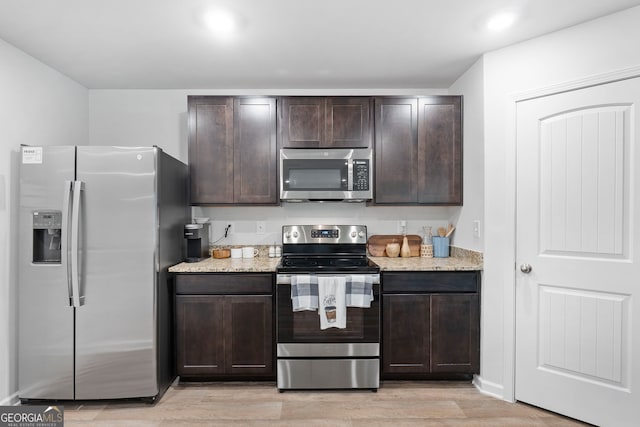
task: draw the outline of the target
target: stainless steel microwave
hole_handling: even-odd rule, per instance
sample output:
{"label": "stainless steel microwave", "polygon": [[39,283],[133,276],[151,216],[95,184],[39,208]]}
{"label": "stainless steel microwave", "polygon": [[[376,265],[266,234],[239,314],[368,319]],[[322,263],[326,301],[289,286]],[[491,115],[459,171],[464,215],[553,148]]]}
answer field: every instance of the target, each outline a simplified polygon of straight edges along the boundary
{"label": "stainless steel microwave", "polygon": [[372,149],[349,149],[330,148],[326,149],[280,149],[280,199],[286,201],[327,201],[331,200],[348,201],[363,201],[372,199],[373,168]]}

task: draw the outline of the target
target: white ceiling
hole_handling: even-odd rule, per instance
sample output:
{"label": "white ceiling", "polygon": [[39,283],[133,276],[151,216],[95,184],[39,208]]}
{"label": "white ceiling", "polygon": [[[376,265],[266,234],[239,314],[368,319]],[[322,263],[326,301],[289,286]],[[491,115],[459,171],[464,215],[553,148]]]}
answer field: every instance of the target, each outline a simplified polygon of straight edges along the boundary
{"label": "white ceiling", "polygon": [[[640,4],[640,0],[215,0],[0,0],[0,38],[92,89],[141,89],[324,88],[447,88],[485,52],[548,33]],[[226,40],[217,40],[202,24],[202,15],[209,7],[224,7],[237,16],[240,24],[237,33]],[[513,10],[521,15],[515,26],[500,34],[487,31],[484,24],[490,15],[500,10]]]}

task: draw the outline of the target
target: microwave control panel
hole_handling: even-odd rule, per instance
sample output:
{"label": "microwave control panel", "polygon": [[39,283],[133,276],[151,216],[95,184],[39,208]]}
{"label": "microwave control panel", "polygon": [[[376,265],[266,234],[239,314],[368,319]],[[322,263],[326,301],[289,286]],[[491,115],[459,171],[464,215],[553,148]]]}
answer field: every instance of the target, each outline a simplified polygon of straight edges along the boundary
{"label": "microwave control panel", "polygon": [[354,177],[353,182],[353,190],[358,191],[369,191],[369,178],[370,174],[369,161],[368,159],[358,159],[353,161],[353,173]]}

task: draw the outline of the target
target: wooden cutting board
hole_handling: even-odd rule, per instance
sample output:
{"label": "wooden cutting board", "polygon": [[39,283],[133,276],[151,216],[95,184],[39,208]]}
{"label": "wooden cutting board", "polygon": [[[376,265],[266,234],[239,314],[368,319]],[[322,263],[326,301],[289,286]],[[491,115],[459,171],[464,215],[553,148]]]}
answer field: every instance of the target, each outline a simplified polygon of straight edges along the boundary
{"label": "wooden cutting board", "polygon": [[[373,235],[368,238],[367,247],[370,255],[376,257],[387,256],[385,251],[387,243],[397,243],[402,244],[403,239],[403,235]],[[412,257],[420,256],[420,247],[422,239],[419,235],[407,235],[407,237]]]}

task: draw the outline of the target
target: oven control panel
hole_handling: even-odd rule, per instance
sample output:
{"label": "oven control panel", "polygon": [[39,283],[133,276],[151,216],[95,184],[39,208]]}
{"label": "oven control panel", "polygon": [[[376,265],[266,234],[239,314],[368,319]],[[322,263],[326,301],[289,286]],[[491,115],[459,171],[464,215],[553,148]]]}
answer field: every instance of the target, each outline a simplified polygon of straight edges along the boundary
{"label": "oven control panel", "polygon": [[282,240],[283,244],[307,244],[311,243],[332,244],[366,244],[367,240],[367,231],[366,226],[362,225],[285,225],[283,228]]}
{"label": "oven control panel", "polygon": [[311,238],[330,239],[338,239],[340,234],[338,229],[312,229],[311,232]]}

